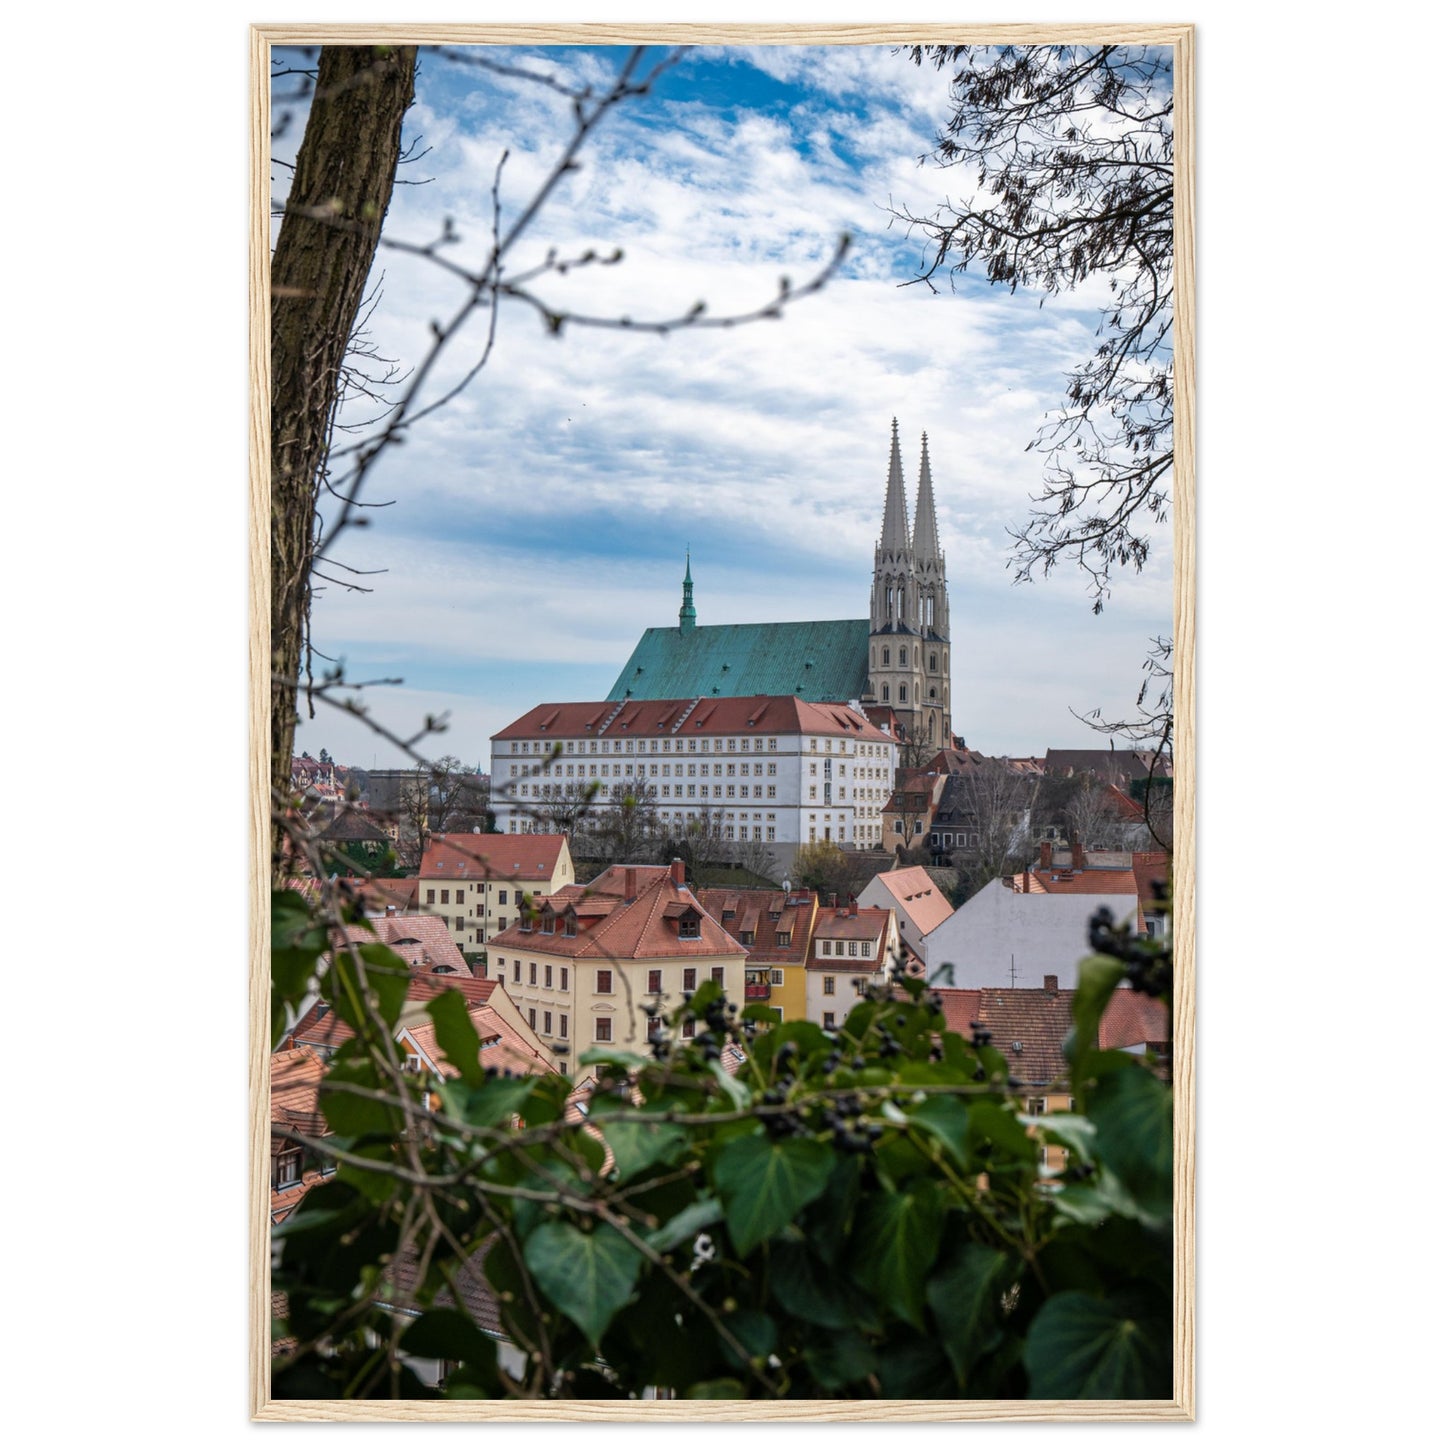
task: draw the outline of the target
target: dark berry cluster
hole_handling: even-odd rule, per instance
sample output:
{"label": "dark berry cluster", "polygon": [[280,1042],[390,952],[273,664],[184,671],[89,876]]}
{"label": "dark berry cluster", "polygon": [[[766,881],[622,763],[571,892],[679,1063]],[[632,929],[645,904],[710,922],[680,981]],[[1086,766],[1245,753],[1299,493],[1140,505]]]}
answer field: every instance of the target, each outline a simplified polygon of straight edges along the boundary
{"label": "dark berry cluster", "polygon": [[1089,944],[1093,951],[1117,959],[1124,965],[1126,978],[1132,989],[1156,997],[1168,995],[1173,989],[1172,947],[1168,943],[1134,933],[1127,923],[1115,925],[1111,909],[1102,905],[1091,917],[1089,923]]}

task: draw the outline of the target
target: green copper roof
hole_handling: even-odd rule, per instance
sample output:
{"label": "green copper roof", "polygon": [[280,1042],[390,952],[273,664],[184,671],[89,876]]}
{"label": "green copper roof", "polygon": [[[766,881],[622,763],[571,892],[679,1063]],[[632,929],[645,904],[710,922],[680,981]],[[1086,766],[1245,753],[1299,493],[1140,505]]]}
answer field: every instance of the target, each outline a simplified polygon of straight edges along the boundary
{"label": "green copper roof", "polygon": [[680,629],[676,627],[647,629],[608,695],[608,700],[677,698],[703,696],[794,695],[811,702],[860,700],[867,687],[869,624],[867,618],[829,621],[720,625]]}

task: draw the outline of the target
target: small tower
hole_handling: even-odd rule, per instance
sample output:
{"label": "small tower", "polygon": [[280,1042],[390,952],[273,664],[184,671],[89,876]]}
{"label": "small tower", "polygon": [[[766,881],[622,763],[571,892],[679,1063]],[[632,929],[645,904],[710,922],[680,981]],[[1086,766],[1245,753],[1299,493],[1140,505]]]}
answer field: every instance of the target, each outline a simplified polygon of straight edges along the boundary
{"label": "small tower", "polygon": [[683,633],[692,630],[696,625],[696,611],[693,601],[693,584],[690,571],[690,547],[687,552],[687,560],[683,588],[683,600],[679,612],[679,628]]}
{"label": "small tower", "polygon": [[917,683],[923,713],[919,738],[939,747],[948,747],[951,736],[951,715],[948,605],[944,554],[938,542],[933,485],[927,435],[923,433],[919,483],[912,539],[918,597],[917,612],[919,634],[922,640],[920,656],[921,666]]}

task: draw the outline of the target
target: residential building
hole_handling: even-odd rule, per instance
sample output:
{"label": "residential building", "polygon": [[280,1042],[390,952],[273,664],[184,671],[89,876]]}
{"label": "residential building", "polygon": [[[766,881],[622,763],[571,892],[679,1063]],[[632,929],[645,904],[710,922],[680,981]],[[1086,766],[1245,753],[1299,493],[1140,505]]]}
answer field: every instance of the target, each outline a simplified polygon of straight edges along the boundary
{"label": "residential building", "polygon": [[1168,876],[1167,854],[1134,854],[1129,867],[1071,869],[1041,867],[989,883],[924,938],[923,946],[930,970],[951,963],[954,983],[961,988],[1041,988],[1046,975],[1057,976],[1066,990],[1076,986],[1080,961],[1089,953],[1088,921],[1100,907],[1109,907],[1116,921],[1133,921],[1139,933],[1159,932],[1166,914],[1154,894],[1154,884]]}
{"label": "residential building", "polygon": [[806,1016],[829,1030],[839,1026],[866,987],[884,982],[891,962],[901,954],[896,916],[892,908],[860,907],[856,899],[843,906],[820,908],[814,924],[812,946],[806,965]]}
{"label": "residential building", "polygon": [[890,794],[883,810],[881,845],[896,855],[923,846],[932,828],[934,815],[948,778],[944,775],[909,770],[900,774],[897,785]]}
{"label": "residential building", "polygon": [[[1023,1111],[1032,1118],[1075,1109],[1064,1044],[1073,1027],[1074,990],[1060,989],[1058,977],[1046,974],[1041,988],[936,989],[948,1030],[971,1040],[976,1029],[988,1031],[990,1045],[1005,1056],[1011,1077],[1024,1088]],[[1141,1054],[1146,1048],[1161,1053],[1167,1048],[1168,1013],[1161,1001],[1121,988],[1112,995],[1099,1025],[1098,1045],[1106,1049],[1120,1048]],[[1067,1161],[1066,1151],[1056,1145],[1044,1146],[1043,1163],[1052,1172],[1063,1168]]]}
{"label": "residential building", "polygon": [[[332,1132],[319,1107],[319,1086],[325,1071],[325,1061],[314,1050],[290,1044],[270,1057],[270,1114],[272,1127],[318,1140]],[[333,1173],[335,1167],[328,1157],[306,1147],[302,1141],[273,1133],[271,1140],[271,1221],[276,1224],[287,1217],[310,1189]]]}
{"label": "residential building", "polygon": [[704,908],[747,950],[744,1002],[762,1004],[772,1009],[780,1021],[807,1018],[806,964],[811,950],[813,930],[819,909],[818,895],[809,889],[776,890],[708,888],[696,893]]}
{"label": "residential building", "polygon": [[565,836],[518,836],[515,829],[512,835],[471,833],[439,834],[431,837],[422,857],[417,880],[417,907],[444,920],[458,949],[473,955],[486,949],[493,935],[517,922],[528,900],[550,895],[576,881],[573,860]]}
{"label": "residential building", "polygon": [[952,915],[953,907],[937,883],[921,865],[880,872],[858,894],[859,906],[892,908],[896,915],[900,937],[904,946],[926,962],[925,937]]}
{"label": "residential building", "polygon": [[779,868],[787,869],[799,844],[830,839],[848,848],[877,846],[882,836],[881,812],[892,786],[898,745],[852,705],[806,702],[797,696],[695,697],[541,704],[492,737],[492,762],[498,827],[511,836],[545,832],[556,825],[547,816],[548,800],[594,783],[598,789],[596,808],[613,807],[607,796],[614,783],[655,789],[656,811],[665,834],[675,836],[695,825],[719,831],[723,843],[761,843],[772,852]]}
{"label": "residential building", "polygon": [[705,981],[715,979],[734,1002],[744,999],[747,950],[710,913],[687,885],[681,860],[668,867],[633,865],[611,867],[589,885],[564,887],[492,939],[489,967],[545,1045],[565,1045],[578,1057],[596,1044],[640,1050],[666,1014]]}

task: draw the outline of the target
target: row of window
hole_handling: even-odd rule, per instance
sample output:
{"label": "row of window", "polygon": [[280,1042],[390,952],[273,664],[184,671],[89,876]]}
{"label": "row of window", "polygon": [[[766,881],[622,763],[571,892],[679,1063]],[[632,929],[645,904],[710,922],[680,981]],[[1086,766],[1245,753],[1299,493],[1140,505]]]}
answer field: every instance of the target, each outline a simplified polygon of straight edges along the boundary
{"label": "row of window", "polygon": [[[764,738],[720,739],[680,737],[644,740],[625,739],[568,740],[560,746],[563,755],[662,753],[737,752],[764,751]],[[891,744],[855,741],[846,738],[838,740],[838,752],[845,755],[885,757]],[[518,740],[511,743],[511,755],[553,755],[558,745],[550,741]],[[778,752],[778,738],[766,738],[766,750]],[[833,752],[833,738],[824,739],[824,752]],[[818,738],[809,738],[810,751],[818,751]]]}
{"label": "row of window", "polygon": [[[451,890],[447,888],[440,889],[438,899],[438,889],[428,888],[425,895],[425,903],[447,905],[451,903]],[[498,891],[496,902],[500,905],[505,905],[508,901],[508,889],[502,889]],[[466,889],[459,886],[456,890],[456,902],[460,904],[465,903]],[[476,908],[480,917],[482,910],[482,905],[478,904]],[[518,897],[520,902],[521,890],[518,890]]]}
{"label": "row of window", "polygon": [[[874,944],[870,941],[847,940],[846,945],[846,956],[872,958]],[[845,940],[820,939],[818,945],[818,953],[823,956],[845,956]]]}
{"label": "row of window", "polygon": [[[892,667],[892,655],[890,647],[885,645],[881,650],[881,667]],[[937,653],[931,651],[928,660],[928,671],[936,673],[939,669]],[[904,647],[899,649],[898,667],[908,667],[907,649]],[[918,666],[920,661],[920,650],[915,645],[914,652],[913,666]],[[932,621],[930,604],[930,615],[928,621]]]}
{"label": "row of window", "polygon": [[[568,991],[570,987],[570,968],[566,966],[558,966],[559,976],[557,986],[561,991]],[[542,966],[542,981],[540,986],[549,989],[553,988],[554,965],[546,964]],[[539,986],[539,964],[534,960],[529,962],[529,985],[533,987]],[[522,959],[514,959],[512,980],[514,984],[521,984]],[[506,958],[498,957],[498,978],[505,978],[506,968]]]}

